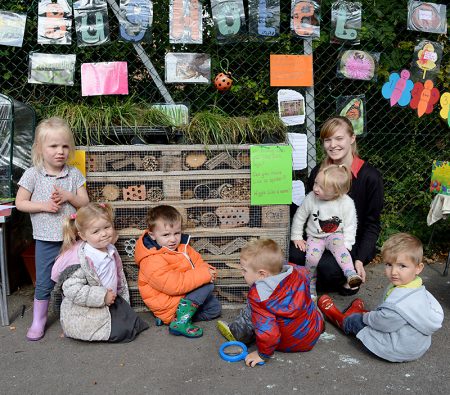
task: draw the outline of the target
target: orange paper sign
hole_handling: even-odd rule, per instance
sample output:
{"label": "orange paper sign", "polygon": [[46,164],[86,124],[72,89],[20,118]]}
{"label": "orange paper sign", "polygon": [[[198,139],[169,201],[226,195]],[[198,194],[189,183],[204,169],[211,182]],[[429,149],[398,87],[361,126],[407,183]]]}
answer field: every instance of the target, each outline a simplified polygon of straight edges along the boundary
{"label": "orange paper sign", "polygon": [[270,54],[270,86],[289,87],[302,87],[313,86],[313,62],[312,55],[280,55]]}

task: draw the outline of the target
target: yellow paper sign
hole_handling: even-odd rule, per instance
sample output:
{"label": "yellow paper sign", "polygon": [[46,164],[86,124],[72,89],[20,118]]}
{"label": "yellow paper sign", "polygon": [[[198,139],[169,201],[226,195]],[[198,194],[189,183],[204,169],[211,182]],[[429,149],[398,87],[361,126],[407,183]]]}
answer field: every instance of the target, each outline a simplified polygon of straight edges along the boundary
{"label": "yellow paper sign", "polygon": [[76,167],[82,173],[85,178],[86,176],[86,151],[82,150],[76,150],[73,156],[68,162],[67,164],[71,166]]}

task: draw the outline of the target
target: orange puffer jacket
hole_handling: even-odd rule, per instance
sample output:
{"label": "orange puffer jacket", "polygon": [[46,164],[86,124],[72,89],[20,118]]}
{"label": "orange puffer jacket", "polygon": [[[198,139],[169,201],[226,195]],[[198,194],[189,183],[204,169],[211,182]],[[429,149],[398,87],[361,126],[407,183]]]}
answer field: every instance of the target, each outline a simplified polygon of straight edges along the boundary
{"label": "orange puffer jacket", "polygon": [[138,283],[140,294],[144,302],[152,312],[166,324],[170,323],[174,318],[179,301],[189,292],[211,281],[210,267],[192,247],[188,245],[190,237],[182,234],[181,242],[176,251],[172,251],[165,247],[160,247],[146,232],[137,240],[135,251],[135,262],[139,266]]}

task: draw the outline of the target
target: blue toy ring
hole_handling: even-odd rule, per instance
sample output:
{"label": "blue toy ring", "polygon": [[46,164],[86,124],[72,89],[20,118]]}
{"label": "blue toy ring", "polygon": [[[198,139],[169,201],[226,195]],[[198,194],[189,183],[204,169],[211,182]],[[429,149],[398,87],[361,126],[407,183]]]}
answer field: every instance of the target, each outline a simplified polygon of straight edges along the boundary
{"label": "blue toy ring", "polygon": [[[222,359],[228,362],[237,362],[245,359],[245,358],[248,354],[248,350],[246,345],[244,343],[236,341],[229,341],[222,344],[219,350],[219,353]],[[230,355],[225,353],[225,349],[231,346],[236,346],[241,348],[242,352],[236,355]]]}
{"label": "blue toy ring", "polygon": [[[237,362],[243,360],[245,360],[245,358],[248,354],[248,350],[246,345],[244,343],[237,341],[229,341],[222,344],[219,350],[219,354],[222,359],[228,362]],[[241,348],[242,352],[236,355],[230,355],[225,353],[225,349],[231,346],[236,346]],[[256,365],[263,365],[266,363],[262,362],[260,362]]]}

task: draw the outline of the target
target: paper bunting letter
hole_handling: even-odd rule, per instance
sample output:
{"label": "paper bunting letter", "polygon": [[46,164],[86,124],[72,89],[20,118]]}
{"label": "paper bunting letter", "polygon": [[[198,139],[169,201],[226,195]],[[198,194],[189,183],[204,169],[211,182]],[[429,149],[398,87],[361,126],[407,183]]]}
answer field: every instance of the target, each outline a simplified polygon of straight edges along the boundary
{"label": "paper bunting letter", "polygon": [[433,87],[434,85],[431,80],[427,80],[423,85],[420,81],[415,83],[412,91],[412,98],[409,106],[413,109],[417,109],[418,116],[420,117],[424,114],[430,114],[433,110],[434,105],[439,101],[440,94],[437,88]]}
{"label": "paper bunting letter", "polygon": [[280,28],[280,0],[251,0],[249,3],[249,33],[260,37],[267,38],[278,36]]}
{"label": "paper bunting letter", "polygon": [[131,42],[139,42],[143,40],[153,21],[153,3],[149,0],[121,0],[120,4],[120,8],[123,18],[120,22],[120,35],[123,40]]}
{"label": "paper bunting letter", "polygon": [[291,29],[294,34],[300,37],[312,38],[316,38],[320,37],[319,12],[320,7],[317,1],[306,1],[292,0],[291,7]]}
{"label": "paper bunting letter", "polygon": [[169,39],[170,43],[181,44],[202,44],[202,3],[198,0],[171,0],[170,4],[169,27]]}
{"label": "paper bunting letter", "polygon": [[450,94],[449,92],[445,92],[441,97],[440,102],[441,107],[440,116],[444,119],[446,119],[449,126],[450,126]]}
{"label": "paper bunting letter", "polygon": [[385,99],[390,99],[390,103],[391,107],[397,104],[401,106],[405,106],[408,105],[411,99],[411,90],[413,89],[414,85],[413,81],[409,79],[411,73],[407,70],[402,70],[400,75],[397,73],[391,73],[389,77],[389,81],[384,84],[382,88],[382,94]]}

